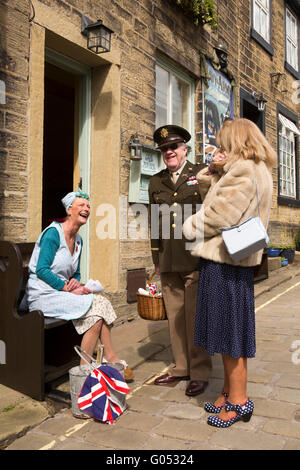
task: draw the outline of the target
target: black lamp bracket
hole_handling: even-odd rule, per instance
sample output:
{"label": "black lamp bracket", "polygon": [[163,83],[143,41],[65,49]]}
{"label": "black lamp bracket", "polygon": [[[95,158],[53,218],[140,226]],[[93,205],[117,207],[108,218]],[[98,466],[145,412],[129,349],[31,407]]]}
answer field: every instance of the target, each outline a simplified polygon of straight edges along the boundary
{"label": "black lamp bracket", "polygon": [[[288,91],[287,89],[283,89],[284,86],[286,86],[286,75],[285,73],[281,73],[277,72],[279,73],[270,73],[271,83],[271,87],[278,91],[282,93],[284,93]],[[281,90],[280,87],[280,82],[281,84]]]}
{"label": "black lamp bracket", "polygon": [[84,15],[82,15],[81,20],[82,21],[81,26],[81,33],[86,36],[87,36],[87,34],[86,27],[93,23],[93,21],[91,19]]}

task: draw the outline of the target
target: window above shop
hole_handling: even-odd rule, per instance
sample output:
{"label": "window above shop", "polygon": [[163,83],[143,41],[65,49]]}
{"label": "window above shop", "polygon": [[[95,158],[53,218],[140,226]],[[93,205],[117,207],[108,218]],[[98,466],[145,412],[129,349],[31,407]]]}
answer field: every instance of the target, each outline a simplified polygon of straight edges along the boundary
{"label": "window above shop", "polygon": [[286,57],[285,62],[285,66],[288,71],[296,78],[300,79],[299,66],[299,33],[299,20],[292,10],[287,6],[285,9],[285,55]]}
{"label": "window above shop", "polygon": [[281,109],[278,113],[278,154],[279,158],[278,167],[278,203],[285,205],[300,206],[299,193],[299,173],[298,150],[298,142],[300,133],[297,124],[297,120],[291,120],[292,117],[290,112],[289,117],[281,113],[285,110]]}
{"label": "window above shop", "polygon": [[252,14],[251,33],[251,37],[263,47],[266,51],[272,55],[275,53],[272,46],[272,0],[252,0]]}
{"label": "window above shop", "polygon": [[192,78],[178,69],[159,58],[156,65],[156,128],[169,124],[177,125],[183,127],[189,131],[192,137],[188,144],[191,148],[189,159],[194,162],[194,82]]}

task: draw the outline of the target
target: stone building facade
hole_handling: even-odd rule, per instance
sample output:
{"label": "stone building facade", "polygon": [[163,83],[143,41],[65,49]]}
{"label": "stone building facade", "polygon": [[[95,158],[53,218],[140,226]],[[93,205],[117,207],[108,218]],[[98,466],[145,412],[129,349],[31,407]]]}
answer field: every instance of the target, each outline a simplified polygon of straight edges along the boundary
{"label": "stone building facade", "polygon": [[[83,234],[85,242],[84,272],[86,276],[102,281],[122,321],[136,315],[136,303],[127,303],[128,271],[144,269],[151,274],[152,266],[147,230],[144,225],[137,237],[129,236],[128,228],[138,217],[131,204],[140,200],[129,197],[132,188],[137,189],[133,169],[137,163],[131,160],[130,142],[136,133],[145,150],[156,155],[153,161],[159,161],[152,142],[153,131],[163,118],[189,127],[193,135],[190,158],[196,161],[205,160],[205,121],[206,91],[209,86],[208,64],[232,86],[233,98],[231,113],[236,116],[245,116],[257,122],[276,151],[288,140],[290,150],[273,173],[274,191],[270,227],[271,242],[275,244],[291,244],[299,237],[300,201],[298,128],[299,106],[298,92],[300,75],[299,47],[300,11],[298,0],[238,0],[214,1],[220,24],[215,32],[208,25],[199,27],[171,0],[2,0],[0,11],[0,237],[18,242],[35,241],[41,230],[54,216],[62,218],[59,197],[79,185],[90,192],[92,199],[92,211],[88,230]],[[100,18],[113,32],[110,52],[98,55],[88,50],[86,37],[81,34],[82,14],[95,21]],[[221,67],[216,48],[220,43],[227,46],[228,66]],[[264,111],[258,111],[257,100],[262,95],[267,102]],[[297,34],[293,52],[287,52],[288,41],[294,41]],[[256,22],[265,14],[268,23]],[[169,90],[165,94],[164,82]]]}

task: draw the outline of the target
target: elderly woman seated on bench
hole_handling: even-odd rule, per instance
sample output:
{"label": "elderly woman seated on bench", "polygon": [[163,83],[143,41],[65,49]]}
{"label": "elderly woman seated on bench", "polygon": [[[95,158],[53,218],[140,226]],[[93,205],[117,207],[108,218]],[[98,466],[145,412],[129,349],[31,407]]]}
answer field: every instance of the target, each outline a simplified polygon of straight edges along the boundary
{"label": "elderly woman seated on bench", "polygon": [[81,346],[89,355],[93,354],[99,338],[104,348],[104,357],[107,362],[123,362],[125,366],[125,379],[133,379],[133,373],[124,361],[119,360],[112,346],[110,328],[116,318],[116,315],[110,302],[100,294],[94,294],[80,283],[80,260],[82,249],[82,239],[78,232],[81,226],[86,223],[90,214],[89,196],[80,190],[66,194],[62,201],[68,215],[62,223],[52,222],[40,235],[35,245],[29,265],[29,278],[26,289],[26,294],[29,310],[41,310],[46,317],[53,317],[66,320],[72,320],[78,334],[83,335]]}

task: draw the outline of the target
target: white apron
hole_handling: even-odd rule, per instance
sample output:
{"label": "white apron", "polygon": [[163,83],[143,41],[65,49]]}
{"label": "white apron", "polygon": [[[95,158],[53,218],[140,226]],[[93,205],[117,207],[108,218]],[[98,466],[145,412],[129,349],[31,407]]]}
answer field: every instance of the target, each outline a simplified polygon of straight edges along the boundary
{"label": "white apron", "polygon": [[66,320],[71,320],[80,318],[89,310],[94,298],[94,294],[78,295],[63,291],[56,290],[36,276],[36,268],[40,251],[40,241],[43,234],[51,227],[57,228],[60,238],[60,245],[57,251],[50,269],[57,276],[64,281],[69,280],[73,277],[77,270],[79,258],[82,246],[80,234],[76,234],[74,255],[72,256],[66,243],[63,230],[60,224],[53,222],[42,232],[37,241],[30,260],[29,267],[29,278],[26,290],[27,301],[29,310],[41,310],[46,317],[53,317]]}

